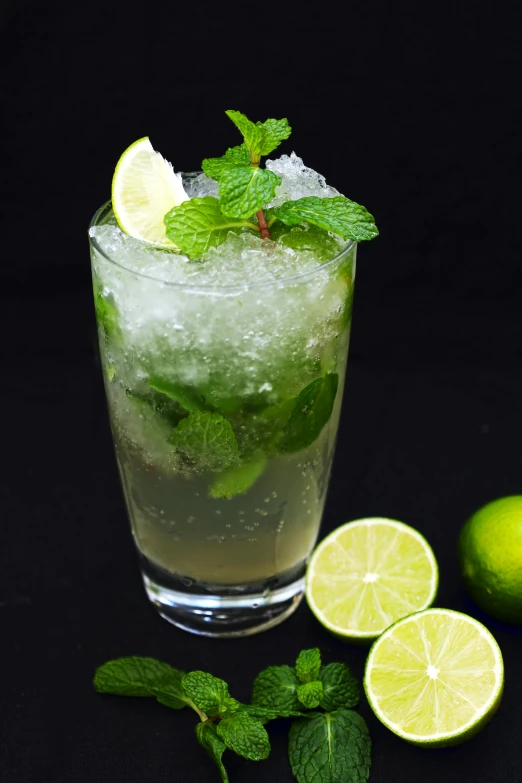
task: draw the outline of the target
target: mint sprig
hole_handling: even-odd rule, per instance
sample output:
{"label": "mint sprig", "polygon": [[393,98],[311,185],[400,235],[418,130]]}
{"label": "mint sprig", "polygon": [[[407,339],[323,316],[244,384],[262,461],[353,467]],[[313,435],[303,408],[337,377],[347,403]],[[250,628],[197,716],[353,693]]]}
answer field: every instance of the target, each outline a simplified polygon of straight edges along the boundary
{"label": "mint sprig", "polygon": [[270,666],[257,676],[253,686],[253,704],[243,704],[231,696],[227,682],[204,671],[183,672],[153,658],[129,657],[110,661],[96,669],[93,686],[99,693],[154,698],[165,706],[178,710],[188,705],[196,712],[200,720],[195,729],[197,740],[214,762],[223,783],[230,783],[223,761],[226,749],[252,761],[266,760],[270,752],[270,740],[264,724],[280,718],[294,718],[289,737],[289,756],[291,768],[298,783],[366,783],[369,772],[371,743],[365,722],[359,715],[343,707],[324,713],[302,711],[308,707],[315,708],[327,693],[332,704],[346,701],[348,677],[353,678],[345,664],[329,664],[321,668],[320,650],[315,648],[301,652],[294,666]]}
{"label": "mint sprig", "polygon": [[243,143],[227,150],[223,156],[203,159],[202,170],[219,184],[219,200],[212,197],[193,198],[170,210],[164,217],[167,236],[185,253],[194,258],[198,258],[211,247],[216,247],[225,241],[229,231],[258,231],[263,239],[270,238],[270,228],[276,220],[287,226],[295,226],[305,223],[356,241],[368,240],[378,235],[374,219],[364,207],[342,196],[330,198],[307,197],[284,203],[272,212],[269,223],[265,215],[265,207],[273,199],[281,178],[273,172],[261,167],[261,158],[272,153],[292,133],[287,118],[277,119],[270,118],[263,122],[253,122],[238,110],[226,110],[227,114],[243,136]]}
{"label": "mint sprig", "polygon": [[207,470],[217,472],[225,470],[238,462],[239,452],[237,441],[233,430],[228,420],[219,414],[207,411],[193,413],[181,420],[177,427],[171,433],[169,441],[183,456],[192,466],[197,466],[202,470]]}

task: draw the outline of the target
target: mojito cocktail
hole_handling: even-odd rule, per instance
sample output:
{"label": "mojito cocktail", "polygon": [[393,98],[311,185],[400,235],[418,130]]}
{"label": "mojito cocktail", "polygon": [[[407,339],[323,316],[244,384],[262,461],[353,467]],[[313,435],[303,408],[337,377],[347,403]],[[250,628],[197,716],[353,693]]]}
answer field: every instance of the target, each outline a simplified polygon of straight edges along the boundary
{"label": "mojito cocktail", "polygon": [[[139,167],[139,186],[127,202],[139,217],[144,190],[150,202],[157,176],[174,177],[162,191],[163,229],[144,219],[134,237],[120,227],[126,206],[115,198],[96,214],[90,232],[94,293],[107,398],[120,475],[147,593],[164,617],[188,630],[211,635],[243,635],[277,623],[294,610],[302,595],[305,566],[317,537],[326,496],[341,405],[350,330],[357,243],[325,228],[321,205],[343,198],[294,154],[265,162],[270,176],[261,211],[251,193],[225,211],[238,213],[230,217],[220,212],[228,191],[220,184],[233,166],[257,168],[255,163],[226,163],[220,173],[204,160],[205,174],[175,175],[146,139],[134,145],[134,167]],[[318,207],[321,226],[289,215],[288,204]]]}

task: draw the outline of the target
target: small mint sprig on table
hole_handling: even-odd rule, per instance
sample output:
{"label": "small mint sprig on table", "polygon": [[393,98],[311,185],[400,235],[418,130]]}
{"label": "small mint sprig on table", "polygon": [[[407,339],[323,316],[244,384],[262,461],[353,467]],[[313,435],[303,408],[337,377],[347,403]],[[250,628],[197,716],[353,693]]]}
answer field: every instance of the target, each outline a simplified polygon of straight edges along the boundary
{"label": "small mint sprig on table", "polygon": [[286,665],[268,667],[257,676],[253,685],[252,702],[267,709],[314,709],[320,706],[328,712],[311,712],[293,721],[290,731],[288,751],[291,768],[298,783],[365,783],[368,779],[371,760],[371,742],[366,724],[363,718],[351,709],[359,703],[360,693],[358,682],[344,663],[332,663],[322,667],[320,652],[317,648],[301,651],[294,668]]}
{"label": "small mint sprig on table", "polygon": [[126,657],[108,662],[97,669],[94,678],[94,687],[98,692],[118,695],[155,698],[162,704],[175,710],[190,706],[201,719],[196,728],[196,738],[217,765],[223,783],[228,783],[229,779],[221,757],[227,749],[247,759],[257,761],[266,759],[270,752],[270,741],[263,723],[272,718],[273,711],[243,705],[231,696],[226,682],[206,672],[194,671],[187,674],[155,659],[143,657]]}
{"label": "small mint sprig on table", "polygon": [[253,122],[240,112],[228,109],[227,114],[243,136],[243,143],[228,149],[222,157],[203,159],[202,170],[211,178],[217,181],[219,198],[211,197],[193,198],[170,210],[164,217],[167,236],[185,253],[196,258],[212,247],[216,247],[224,242],[229,232],[248,230],[258,233],[263,239],[270,239],[270,227],[278,220],[286,226],[310,224],[339,235],[345,240],[363,241],[376,237],[378,233],[374,218],[364,207],[342,196],[331,198],[306,197],[285,203],[272,210],[268,222],[265,213],[266,206],[274,198],[277,186],[281,184],[281,177],[261,166],[261,159],[275,150],[292,133],[287,119],[269,119],[264,122]]}

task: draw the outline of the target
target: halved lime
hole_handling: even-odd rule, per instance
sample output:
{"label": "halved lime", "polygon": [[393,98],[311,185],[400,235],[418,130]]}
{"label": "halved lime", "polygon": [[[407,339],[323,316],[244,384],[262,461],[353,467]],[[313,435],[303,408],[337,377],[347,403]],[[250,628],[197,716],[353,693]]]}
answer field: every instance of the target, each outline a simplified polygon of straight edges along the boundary
{"label": "halved lime", "polygon": [[384,518],[368,518],[347,523],[335,530],[320,543],[311,557],[306,576],[306,595],[309,606],[321,624],[337,635],[355,641],[373,640],[398,619],[430,606],[435,597],[438,585],[438,568],[432,549],[420,533],[404,523]]}
{"label": "halved lime", "polygon": [[393,732],[411,743],[424,746],[438,746],[458,744],[471,737],[485,725],[495,712],[501,700],[504,678],[503,662],[501,652],[493,636],[482,624],[465,614],[445,609],[430,609],[412,615],[395,623],[374,643],[367,660],[364,685],[369,703],[379,720]]}
{"label": "halved lime", "polygon": [[131,236],[156,245],[174,248],[177,246],[167,237],[163,219],[165,214],[188,199],[183,187],[180,175],[174,173],[172,165],[153,149],[147,136],[133,143],[122,155],[116,167],[112,183],[112,207],[118,223],[122,230]]}

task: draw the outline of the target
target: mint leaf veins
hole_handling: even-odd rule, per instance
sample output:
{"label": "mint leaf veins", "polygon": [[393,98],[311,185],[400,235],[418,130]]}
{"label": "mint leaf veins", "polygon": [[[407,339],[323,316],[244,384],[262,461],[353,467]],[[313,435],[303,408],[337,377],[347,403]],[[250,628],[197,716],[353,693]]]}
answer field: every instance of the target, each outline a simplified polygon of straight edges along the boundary
{"label": "mint leaf veins", "polygon": [[255,705],[282,711],[293,711],[301,709],[297,694],[299,683],[294,668],[286,665],[269,667],[258,674],[253,683],[252,702]]}
{"label": "mint leaf veins", "polygon": [[239,457],[239,451],[237,441],[231,425],[224,417],[217,413],[205,411],[192,413],[181,421],[171,434],[168,440],[188,461],[210,471],[223,471],[236,463]]}
{"label": "mint leaf veins", "polygon": [[228,748],[244,758],[256,761],[267,758],[270,752],[270,744],[267,732],[260,720],[245,713],[238,713],[217,723],[217,733]]}
{"label": "mint leaf veins", "polygon": [[292,724],[289,737],[289,758],[292,771],[298,783],[364,783],[369,779],[371,743],[365,720],[358,714],[352,710],[341,709],[330,713],[319,713],[310,718],[297,720]]}
{"label": "mint leaf veins", "polygon": [[183,690],[195,705],[204,712],[207,716],[212,717],[220,714],[228,709],[230,696],[227,683],[224,681],[206,672],[200,671],[193,671],[183,677],[182,684]]}
{"label": "mint leaf veins", "polygon": [[312,648],[310,649],[302,650],[297,658],[295,666],[296,674],[301,683],[307,683],[318,679],[321,668],[321,656],[319,648]]}
{"label": "mint leaf veins", "polygon": [[229,218],[222,213],[219,199],[209,196],[201,198],[193,198],[172,209],[165,215],[164,220],[167,236],[185,253],[193,257],[197,258],[211,247],[215,247],[224,242],[230,230],[239,229],[246,227],[259,231],[258,227],[254,224],[245,222],[239,219]]}
{"label": "mint leaf veins", "polygon": [[360,690],[357,680],[351,672],[348,666],[343,663],[331,663],[322,667],[319,675],[319,679],[323,685],[323,694],[320,704],[326,710],[334,710],[341,707],[351,708],[356,706],[359,702],[360,698]]}
{"label": "mint leaf veins", "polygon": [[224,168],[220,176],[219,187],[220,204],[223,215],[233,218],[244,219],[249,218],[261,209],[265,203],[269,202],[274,196],[276,187],[282,182],[281,177],[268,170],[253,166],[242,166],[237,165]]}
{"label": "mint leaf veins", "polygon": [[342,196],[331,198],[320,198],[316,196],[312,196],[286,202],[275,210],[275,214],[286,226],[293,226],[305,221],[340,235],[345,240],[353,240],[358,242],[371,239],[379,235],[373,216],[362,206]]}
{"label": "mint leaf veins", "polygon": [[299,701],[308,709],[314,709],[319,706],[323,697],[323,684],[319,681],[313,681],[302,684],[298,687],[297,694]]}
{"label": "mint leaf veins", "polygon": [[202,161],[202,168],[205,174],[214,180],[219,181],[224,170],[229,166],[244,165],[249,165],[251,161],[250,158],[250,152],[246,144],[242,144],[228,149],[224,156],[217,158],[207,158]]}
{"label": "mint leaf veins", "polygon": [[94,687],[99,693],[103,693],[127,696],[154,697],[161,703],[173,709],[181,709],[187,704],[187,697],[181,686],[184,675],[183,672],[152,658],[142,657],[125,657],[107,662],[96,670],[94,680]]}

